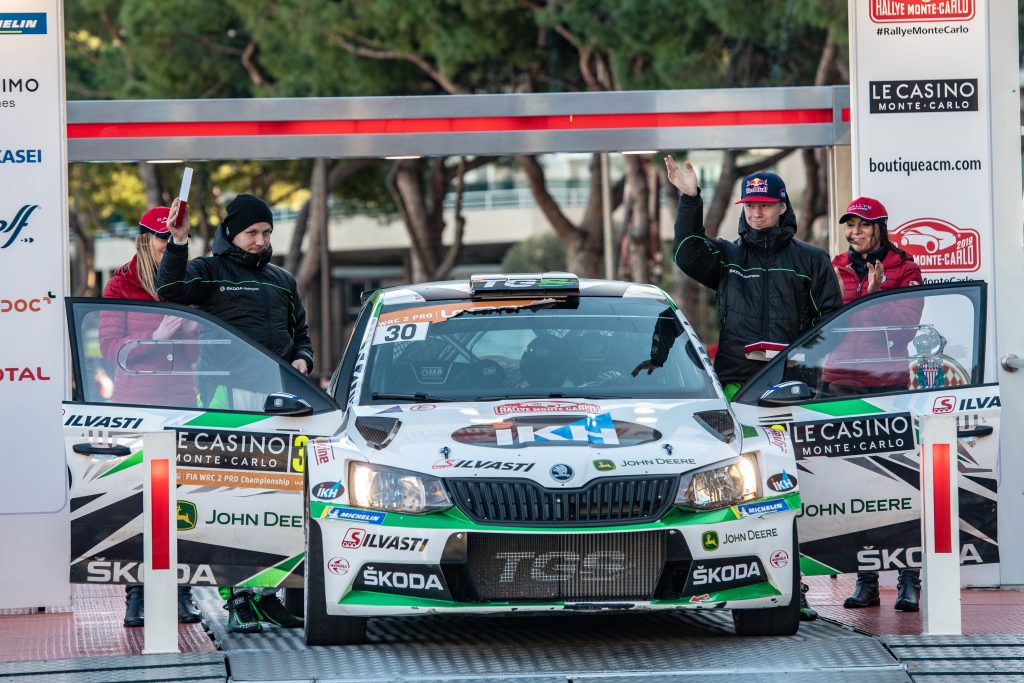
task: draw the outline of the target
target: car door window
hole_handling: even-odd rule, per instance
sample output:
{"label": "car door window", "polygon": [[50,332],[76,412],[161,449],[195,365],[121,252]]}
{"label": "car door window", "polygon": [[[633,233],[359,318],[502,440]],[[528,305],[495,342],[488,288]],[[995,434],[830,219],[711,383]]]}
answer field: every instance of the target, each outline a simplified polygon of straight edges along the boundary
{"label": "car door window", "polygon": [[283,392],[297,394],[312,404],[316,412],[333,408],[330,400],[293,369],[285,365],[258,344],[231,331],[214,318],[193,309],[153,302],[131,302],[107,299],[68,299],[75,377],[75,399],[89,403],[109,403],[174,408],[198,408],[239,412],[262,412],[268,394]]}
{"label": "car door window", "polygon": [[788,347],[778,359],[748,383],[734,400],[750,404],[772,386],[789,381],[802,381],[812,390],[812,401],[897,393],[982,384],[983,373],[984,321],[983,295],[984,283],[951,283],[890,290],[857,300],[842,309],[829,320]]}

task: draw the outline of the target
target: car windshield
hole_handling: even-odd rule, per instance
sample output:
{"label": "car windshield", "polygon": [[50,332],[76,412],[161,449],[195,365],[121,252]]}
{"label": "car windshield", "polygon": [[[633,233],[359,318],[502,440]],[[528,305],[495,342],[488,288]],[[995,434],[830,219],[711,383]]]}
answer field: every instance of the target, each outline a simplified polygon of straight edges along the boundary
{"label": "car windshield", "polygon": [[644,399],[715,398],[714,388],[675,312],[661,300],[635,298],[583,297],[564,300],[469,301],[458,300],[384,306],[374,329],[367,330],[372,344],[361,394],[361,403],[501,400],[512,398],[615,398]]}

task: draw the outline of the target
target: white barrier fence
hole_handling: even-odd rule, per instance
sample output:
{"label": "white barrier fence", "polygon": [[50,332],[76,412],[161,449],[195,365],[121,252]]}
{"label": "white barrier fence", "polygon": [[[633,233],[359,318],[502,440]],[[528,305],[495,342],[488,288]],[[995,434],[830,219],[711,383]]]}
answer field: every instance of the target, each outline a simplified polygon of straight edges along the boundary
{"label": "white barrier fence", "polygon": [[961,635],[960,562],[957,447],[957,428],[954,416],[925,415],[920,418],[921,442],[921,488],[922,502],[921,527],[923,556],[922,587],[923,633],[928,634]]}
{"label": "white barrier fence", "polygon": [[143,486],[144,560],[144,599],[145,609],[143,654],[178,653],[177,584],[177,549],[175,431],[168,430],[145,434],[143,441],[144,456]]}

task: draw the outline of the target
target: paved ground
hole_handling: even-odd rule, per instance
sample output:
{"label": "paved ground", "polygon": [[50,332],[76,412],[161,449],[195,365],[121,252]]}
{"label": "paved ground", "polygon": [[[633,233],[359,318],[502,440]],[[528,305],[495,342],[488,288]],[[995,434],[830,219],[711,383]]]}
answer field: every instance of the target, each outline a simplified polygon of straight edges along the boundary
{"label": "paved ground", "polygon": [[699,680],[703,683],[762,681],[880,683],[900,681],[1024,681],[1024,593],[1007,590],[962,590],[964,636],[921,636],[921,614],[894,612],[895,590],[883,587],[881,608],[846,610],[840,605],[853,586],[854,577],[811,578],[809,599],[823,617],[792,638],[740,639],[733,634],[728,612],[597,615],[561,614],[542,617],[429,617],[421,620],[371,619],[368,645],[337,648],[306,648],[300,631],[269,627],[260,635],[238,636],[226,632],[224,611],[214,589],[196,590],[206,623],[178,627],[182,655],[142,655],[143,630],[123,628],[123,588],[107,586],[74,586],[74,604],[67,610],[0,610],[0,682],[34,683],[70,681],[360,681],[402,680],[423,683],[489,681],[543,683],[590,681],[617,683]]}

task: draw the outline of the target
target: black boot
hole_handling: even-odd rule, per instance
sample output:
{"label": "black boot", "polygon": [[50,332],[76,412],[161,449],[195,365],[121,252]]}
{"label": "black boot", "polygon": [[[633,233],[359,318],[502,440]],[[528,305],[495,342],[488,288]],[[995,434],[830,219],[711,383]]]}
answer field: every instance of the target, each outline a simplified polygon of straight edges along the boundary
{"label": "black boot", "polygon": [[801,581],[800,586],[800,621],[812,621],[818,619],[818,613],[809,604],[806,597],[809,587]]}
{"label": "black boot", "polygon": [[898,588],[898,595],[893,609],[901,611],[919,611],[921,583],[919,576],[918,571],[913,569],[905,569],[900,571],[897,584]]}
{"label": "black boot", "polygon": [[126,596],[125,594],[126,608],[123,623],[124,627],[140,627],[144,625],[144,589],[142,585],[138,584],[132,584],[125,587]]}
{"label": "black boot", "polygon": [[843,606],[846,608],[857,608],[878,606],[880,604],[877,572],[859,572],[856,584],[851,595],[845,599]]}
{"label": "black boot", "polygon": [[197,606],[192,595],[190,586],[186,585],[178,586],[178,619],[179,623],[197,623],[201,621],[202,615]]}

